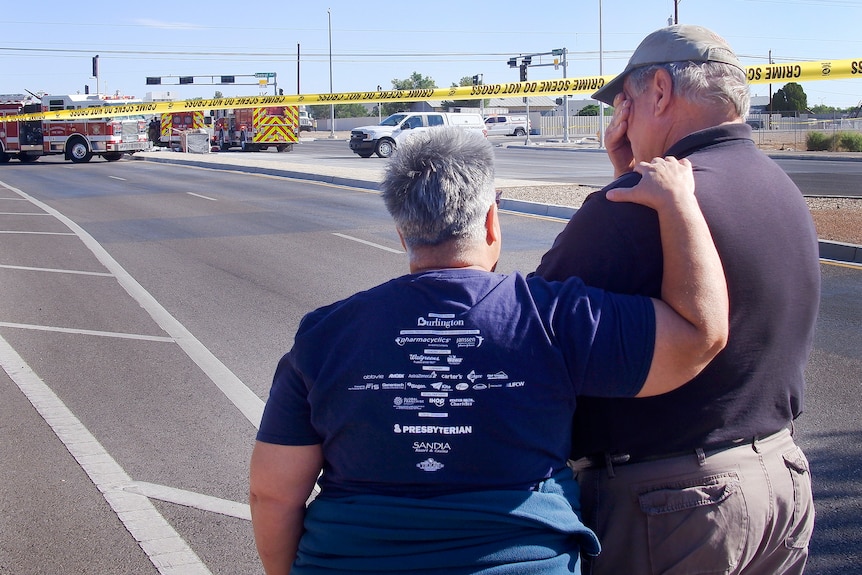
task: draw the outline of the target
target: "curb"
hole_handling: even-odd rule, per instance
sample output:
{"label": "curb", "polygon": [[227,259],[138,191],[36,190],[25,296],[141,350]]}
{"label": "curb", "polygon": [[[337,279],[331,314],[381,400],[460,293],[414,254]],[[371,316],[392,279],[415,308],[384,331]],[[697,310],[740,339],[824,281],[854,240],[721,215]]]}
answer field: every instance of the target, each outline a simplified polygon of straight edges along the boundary
{"label": "curb", "polygon": [[[299,180],[314,181],[373,190],[378,190],[378,182],[352,178],[280,169],[207,162],[176,158],[157,158],[132,155],[133,160],[183,165],[206,168],[287,177]],[[569,220],[578,208],[538,203],[503,197],[500,204],[500,209],[531,215],[550,217],[563,220]],[[818,239],[820,259],[862,264],[862,246],[853,244]],[[524,150],[534,148],[524,146]]]}

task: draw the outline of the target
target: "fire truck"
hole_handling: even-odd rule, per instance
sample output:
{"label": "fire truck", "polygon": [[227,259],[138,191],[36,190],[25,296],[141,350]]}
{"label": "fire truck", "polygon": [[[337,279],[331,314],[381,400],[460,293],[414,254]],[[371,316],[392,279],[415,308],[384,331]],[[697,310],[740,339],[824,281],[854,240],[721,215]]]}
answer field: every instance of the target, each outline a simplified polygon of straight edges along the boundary
{"label": "fire truck", "polygon": [[181,142],[181,133],[190,130],[205,129],[209,126],[207,120],[209,120],[208,112],[200,111],[182,111],[180,112],[170,112],[162,113],[159,119],[159,135],[154,144],[164,147],[179,147]]}
{"label": "fire truck", "polygon": [[118,161],[124,153],[132,153],[151,148],[147,136],[147,124],[143,117],[93,118],[19,121],[6,119],[6,116],[62,110],[71,110],[96,106],[141,103],[137,99],[121,96],[79,95],[45,95],[40,99],[22,94],[0,95],[0,163],[6,163],[13,157],[24,163],[35,161],[42,155],[64,154],[65,158],[77,163],[87,162],[95,155],[99,155],[108,161]]}
{"label": "fire truck", "polygon": [[274,147],[280,152],[292,150],[294,144],[298,142],[299,132],[298,106],[277,106],[271,107],[238,108],[223,110],[214,110],[213,133],[212,144],[224,152],[233,147],[239,147],[244,151],[259,151]]}

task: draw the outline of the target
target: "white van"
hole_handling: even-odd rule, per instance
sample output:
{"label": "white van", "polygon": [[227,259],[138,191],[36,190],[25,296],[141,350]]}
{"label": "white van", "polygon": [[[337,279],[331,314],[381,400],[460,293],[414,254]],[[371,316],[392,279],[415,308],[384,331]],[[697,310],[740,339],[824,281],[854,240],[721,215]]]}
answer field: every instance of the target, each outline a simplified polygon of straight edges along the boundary
{"label": "white van", "polygon": [[486,118],[485,123],[488,135],[525,136],[529,130],[530,124],[526,115],[494,115]]}
{"label": "white van", "polygon": [[349,143],[350,149],[361,157],[367,158],[376,153],[379,157],[384,158],[391,156],[395,149],[397,140],[407,133],[413,133],[441,126],[452,126],[479,131],[485,134],[485,125],[480,115],[475,113],[419,112],[399,112],[384,119],[379,125],[358,127],[352,130]]}

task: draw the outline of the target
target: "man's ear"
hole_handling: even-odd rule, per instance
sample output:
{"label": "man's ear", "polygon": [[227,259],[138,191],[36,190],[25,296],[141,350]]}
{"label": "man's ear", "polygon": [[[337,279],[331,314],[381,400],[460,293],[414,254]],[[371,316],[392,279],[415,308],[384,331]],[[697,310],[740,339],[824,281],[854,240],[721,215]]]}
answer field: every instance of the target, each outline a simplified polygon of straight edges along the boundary
{"label": "man's ear", "polygon": [[495,242],[500,241],[501,237],[501,229],[500,227],[498,210],[497,206],[492,204],[489,209],[486,215],[485,227],[486,229],[486,241],[488,245],[492,245]]}
{"label": "man's ear", "polygon": [[396,226],[396,231],[399,237],[402,246],[407,252],[407,247],[402,233],[400,229]]}
{"label": "man's ear", "polygon": [[667,111],[672,101],[673,95],[673,82],[670,74],[665,68],[659,68],[654,75],[652,81],[655,97],[654,103],[656,115],[661,115]]}

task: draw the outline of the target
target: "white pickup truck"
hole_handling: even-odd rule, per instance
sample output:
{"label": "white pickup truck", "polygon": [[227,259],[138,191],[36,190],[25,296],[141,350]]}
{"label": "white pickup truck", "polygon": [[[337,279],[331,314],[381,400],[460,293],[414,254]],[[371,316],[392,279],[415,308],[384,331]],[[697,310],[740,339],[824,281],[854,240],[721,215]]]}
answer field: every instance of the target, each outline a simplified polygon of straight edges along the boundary
{"label": "white pickup truck", "polygon": [[486,117],[485,122],[488,135],[525,136],[530,128],[530,123],[526,115],[497,115]]}
{"label": "white pickup truck", "polygon": [[314,120],[304,106],[301,106],[298,112],[299,126],[299,131],[309,131],[316,130],[316,120]]}
{"label": "white pickup truck", "polygon": [[349,145],[351,150],[363,158],[368,158],[375,153],[382,158],[390,157],[396,148],[396,141],[406,133],[421,131],[439,126],[452,126],[479,131],[485,134],[485,125],[480,115],[475,113],[423,112],[399,112],[384,119],[379,125],[358,127],[352,130]]}

